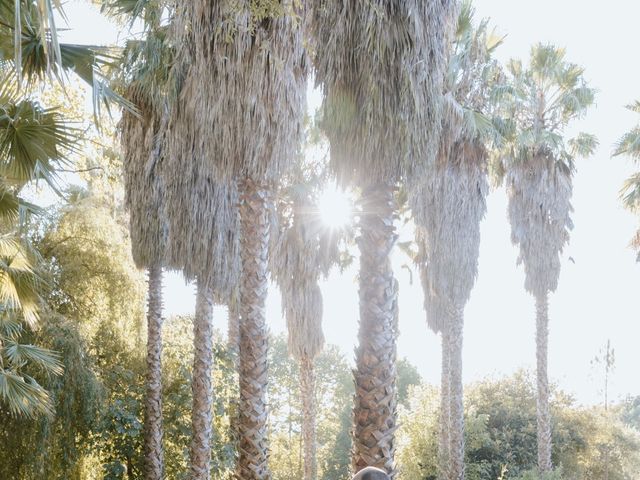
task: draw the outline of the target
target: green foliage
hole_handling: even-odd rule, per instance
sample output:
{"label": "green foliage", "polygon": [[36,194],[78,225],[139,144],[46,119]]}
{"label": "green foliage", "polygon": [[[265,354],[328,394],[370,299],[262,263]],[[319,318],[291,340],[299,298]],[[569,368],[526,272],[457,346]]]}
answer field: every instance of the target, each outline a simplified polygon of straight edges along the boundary
{"label": "green foliage", "polygon": [[520,60],[511,60],[506,67],[510,78],[501,91],[499,97],[505,110],[502,131],[505,140],[503,156],[513,162],[525,162],[539,155],[550,156],[567,171],[573,171],[575,157],[592,155],[598,145],[596,137],[590,134],[581,133],[569,140],[565,140],[565,130],[572,121],[583,117],[595,101],[595,90],[588,86],[584,77],[584,68],[565,60],[565,50],[551,45],[537,44],[531,48],[529,66],[525,67]]}
{"label": "green foliage", "polygon": [[0,479],[40,480],[44,478],[53,480],[80,479],[79,462],[81,457],[89,452],[88,444],[90,431],[94,426],[102,396],[102,390],[93,370],[92,360],[86,355],[86,347],[74,324],[53,313],[45,313],[41,320],[41,328],[36,332],[25,333],[24,340],[57,352],[65,372],[63,376],[50,375],[43,372],[34,372],[34,376],[51,395],[51,403],[55,408],[55,416],[41,416],[35,419],[15,417],[0,409],[0,443],[4,447],[0,452]]}
{"label": "green foliage", "polygon": [[552,472],[544,473],[540,473],[535,470],[530,470],[525,472],[513,480],[563,480],[563,478],[561,470],[556,470]]}
{"label": "green foliage", "polygon": [[[316,359],[317,441],[318,478],[322,480],[348,480],[350,476],[350,458],[353,398],[354,392],[353,377],[349,364],[336,346],[327,345]],[[270,382],[268,391],[270,410],[270,466],[274,480],[299,480],[302,476],[303,461],[301,449],[301,435],[302,407],[301,403],[298,364],[288,353],[286,337],[278,336],[271,339],[269,364]],[[398,385],[400,402],[408,401],[410,389],[419,384],[421,380],[416,368],[405,359],[398,362]]]}
{"label": "green foliage", "polygon": [[[499,479],[537,479],[532,471],[536,465],[536,423],[535,386],[530,377],[521,373],[498,381],[484,381],[467,387],[465,400],[466,444],[466,478],[470,480]],[[630,480],[640,471],[639,438],[638,432],[624,424],[618,411],[607,413],[601,408],[578,407],[571,398],[556,390],[551,401],[553,424],[553,463],[561,467],[563,480],[580,480],[588,478],[604,478],[604,465],[608,465],[609,479]],[[407,407],[400,410],[400,420],[398,462],[401,467],[401,479],[436,479],[439,393],[435,387],[423,386],[412,390]],[[558,470],[549,479],[560,478]]]}
{"label": "green foliage", "polygon": [[78,196],[75,202],[63,207],[53,218],[40,241],[40,248],[43,256],[48,262],[54,290],[50,298],[51,306],[64,316],[76,319],[84,336],[88,339],[97,356],[107,355],[106,345],[94,340],[99,331],[112,332],[128,344],[129,349],[141,341],[141,328],[144,320],[145,282],[143,274],[137,270],[131,257],[129,240],[123,217],[105,198],[87,194]]}
{"label": "green foliage", "polygon": [[[348,364],[335,346],[326,346],[316,360],[317,430],[319,479],[341,479],[348,478],[350,465],[349,453],[351,448],[350,430],[353,389],[353,379]],[[270,409],[270,439],[271,447],[270,464],[274,479],[281,480],[297,480],[302,477],[303,460],[301,453],[301,435],[302,407],[301,402],[298,363],[289,356],[286,339],[283,335],[271,339],[269,364],[270,378],[268,394]]]}

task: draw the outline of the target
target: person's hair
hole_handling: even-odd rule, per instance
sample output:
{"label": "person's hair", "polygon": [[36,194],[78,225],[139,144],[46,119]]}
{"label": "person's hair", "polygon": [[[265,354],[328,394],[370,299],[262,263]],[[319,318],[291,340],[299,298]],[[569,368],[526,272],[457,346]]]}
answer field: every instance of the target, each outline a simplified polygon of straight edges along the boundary
{"label": "person's hair", "polygon": [[391,480],[387,473],[380,469],[373,467],[366,467],[358,472],[353,478],[352,480]]}

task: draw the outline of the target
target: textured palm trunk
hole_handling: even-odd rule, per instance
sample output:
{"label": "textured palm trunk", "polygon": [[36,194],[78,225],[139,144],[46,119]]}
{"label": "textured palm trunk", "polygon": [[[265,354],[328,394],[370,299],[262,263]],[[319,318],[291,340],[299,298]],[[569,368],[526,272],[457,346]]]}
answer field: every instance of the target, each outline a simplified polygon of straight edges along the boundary
{"label": "textured palm trunk", "polygon": [[205,281],[199,279],[197,285],[196,309],[194,324],[194,357],[192,387],[193,398],[192,413],[192,435],[190,449],[190,479],[195,480],[210,480],[212,423],[212,375],[213,353],[213,326],[212,322],[213,296],[211,286]]}
{"label": "textured palm trunk", "polygon": [[239,455],[236,474],[239,480],[267,480],[271,478],[268,467],[267,412],[266,402],[268,334],[265,317],[265,305],[268,285],[267,280],[269,229],[268,207],[269,191],[267,187],[246,179],[240,184],[241,200],[240,208],[241,226],[241,250],[242,272],[240,288],[240,324],[239,377],[240,392],[239,425]]}
{"label": "textured palm trunk", "polygon": [[315,380],[314,361],[308,357],[300,360],[301,385],[302,407],[303,418],[302,433],[304,452],[304,480],[316,480],[317,475],[316,446],[316,423]]}
{"label": "textured palm trunk", "polygon": [[537,370],[537,433],[538,455],[538,468],[540,472],[548,472],[552,470],[551,451],[552,446],[551,437],[551,424],[549,406],[549,387],[547,366],[548,350],[548,295],[541,295],[536,298],[536,348]]}
{"label": "textured palm trunk", "polygon": [[454,480],[464,480],[465,471],[464,466],[464,453],[465,449],[464,438],[464,407],[462,373],[463,322],[463,308],[454,308],[451,314],[448,327],[450,332],[449,342],[450,358],[450,396],[451,400],[450,411],[450,444],[449,479]]}
{"label": "textured palm trunk", "polygon": [[450,383],[450,335],[445,326],[441,333],[442,364],[441,369],[441,398],[439,439],[438,448],[438,480],[448,480],[449,476],[450,446],[451,448],[450,436],[451,406]]}
{"label": "textured palm trunk", "polygon": [[397,238],[394,226],[395,211],[394,188],[391,184],[382,183],[369,186],[363,193],[359,243],[360,255],[359,297],[360,303],[359,345],[356,350],[355,386],[352,467],[356,472],[367,466],[375,466],[388,472],[393,479],[396,473],[394,464],[397,398],[396,381],[397,297],[397,282],[393,274],[389,256]]}
{"label": "textured palm trunk", "polygon": [[162,268],[158,265],[153,265],[148,272],[148,307],[147,320],[148,324],[147,343],[147,356],[146,360],[147,372],[144,436],[145,468],[144,477],[148,480],[160,480],[164,478],[164,462],[162,442],[163,438],[162,409],[162,367],[161,363],[162,351]]}

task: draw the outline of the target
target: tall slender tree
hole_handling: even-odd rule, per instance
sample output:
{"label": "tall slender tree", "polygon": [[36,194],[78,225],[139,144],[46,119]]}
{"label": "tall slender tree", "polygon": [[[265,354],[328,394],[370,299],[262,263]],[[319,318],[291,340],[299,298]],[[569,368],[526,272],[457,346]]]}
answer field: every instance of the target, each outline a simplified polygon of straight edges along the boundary
{"label": "tall slender tree", "polygon": [[131,85],[128,97],[139,110],[139,114],[124,112],[121,129],[121,145],[125,169],[125,202],[130,214],[130,230],[133,258],[138,268],[146,268],[148,273],[147,336],[147,380],[146,387],[144,437],[145,461],[145,479],[164,479],[162,411],[162,270],[164,262],[166,235],[166,224],[162,216],[161,205],[163,187],[159,173],[161,158],[158,154],[157,140],[159,121],[154,108],[147,103],[144,95],[137,91],[135,85]]}
{"label": "tall slender tree", "polygon": [[548,296],[557,288],[561,265],[560,256],[569,239],[569,233],[573,226],[571,219],[572,182],[576,157],[590,155],[598,144],[593,135],[581,134],[570,140],[565,140],[565,130],[572,121],[583,116],[594,101],[594,90],[587,86],[582,68],[565,60],[565,50],[553,46],[538,44],[532,48],[528,69],[519,61],[511,61],[507,68],[510,79],[506,131],[507,139],[505,152],[499,170],[503,170],[509,202],[508,214],[511,225],[511,240],[519,249],[518,263],[524,264],[526,290],[534,296],[536,307],[537,412],[538,469],[545,473],[552,469],[551,421],[549,409],[548,356]]}
{"label": "tall slender tree", "polygon": [[419,264],[424,291],[428,325],[442,337],[441,421],[439,445],[439,478],[458,480],[464,479],[464,419],[462,373],[463,313],[477,274],[480,238],[480,223],[486,210],[488,144],[494,132],[490,118],[493,110],[491,89],[499,77],[499,69],[491,54],[503,40],[488,30],[488,21],[482,21],[477,27],[473,23],[473,9],[470,2],[464,2],[458,19],[456,36],[444,87],[445,106],[442,119],[442,131],[437,160],[410,190],[409,199],[417,226],[419,247]]}
{"label": "tall slender tree", "polygon": [[182,138],[180,142],[167,142],[185,151],[176,153],[203,163],[203,168],[221,182],[237,180],[240,200],[240,232],[242,273],[240,283],[240,401],[238,477],[247,480],[269,478],[266,430],[267,332],[264,312],[267,288],[270,189],[294,158],[301,140],[307,65],[303,39],[302,4],[283,0],[270,2],[216,2],[209,0],[199,0],[179,5],[176,17],[175,41],[181,78],[176,114],[172,115],[174,138]]}
{"label": "tall slender tree", "polygon": [[[615,147],[614,155],[628,155],[636,164],[640,163],[640,124],[622,136],[618,141]],[[630,211],[636,215],[640,214],[640,171],[629,177],[625,182],[621,191],[621,198],[625,207]],[[640,261],[640,228],[632,239],[631,246],[638,251],[637,261]],[[640,114],[640,101],[637,101],[627,106],[630,111]]]}
{"label": "tall slender tree", "polygon": [[389,259],[396,238],[394,188],[408,174],[414,175],[426,158],[435,158],[440,127],[441,97],[448,42],[455,18],[455,1],[380,0],[366,1],[314,0],[312,22],[313,41],[317,44],[315,59],[317,83],[324,91],[322,127],[330,142],[331,164],[340,184],[352,183],[361,189],[358,244],[360,251],[360,316],[359,339],[356,355],[352,467],[356,472],[367,466],[377,466],[395,476],[396,385],[397,287]]}
{"label": "tall slender tree", "polygon": [[324,335],[322,330],[323,300],[319,284],[320,277],[328,275],[331,266],[339,260],[338,243],[348,229],[346,224],[342,232],[323,225],[318,206],[320,191],[325,185],[323,179],[326,175],[319,173],[315,165],[295,169],[288,184],[281,189],[278,213],[280,229],[272,241],[271,271],[281,291],[283,311],[287,323],[289,352],[298,363],[300,372],[300,384],[302,403],[302,437],[304,452],[304,480],[317,480],[316,452],[317,448],[316,434],[315,359],[321,352],[324,345]]}
{"label": "tall slender tree", "polygon": [[194,360],[192,378],[193,405],[192,410],[192,435],[190,447],[190,459],[191,479],[210,478],[213,417],[212,407],[213,393],[212,379],[213,353],[213,303],[227,303],[231,292],[237,287],[239,276],[238,196],[235,184],[217,182],[195,158],[185,158],[172,157],[167,159],[165,175],[167,186],[167,192],[164,214],[169,223],[167,260],[170,266],[181,270],[187,279],[195,279],[197,283],[196,308],[194,323]]}
{"label": "tall slender tree", "polygon": [[120,85],[128,101],[135,107],[134,111],[124,110],[119,128],[124,170],[125,205],[129,212],[132,255],[136,266],[147,270],[148,276],[146,383],[144,431],[144,475],[147,480],[158,480],[164,478],[162,403],[162,282],[163,268],[166,264],[167,224],[163,209],[166,188],[162,174],[162,145],[164,117],[166,111],[165,98],[169,75],[168,63],[171,58],[171,50],[167,43],[167,28],[160,25],[161,4],[147,3],[138,11],[118,0],[105,3],[105,8],[111,15],[129,22],[140,21],[144,31],[142,39],[129,41],[122,53],[114,84]]}

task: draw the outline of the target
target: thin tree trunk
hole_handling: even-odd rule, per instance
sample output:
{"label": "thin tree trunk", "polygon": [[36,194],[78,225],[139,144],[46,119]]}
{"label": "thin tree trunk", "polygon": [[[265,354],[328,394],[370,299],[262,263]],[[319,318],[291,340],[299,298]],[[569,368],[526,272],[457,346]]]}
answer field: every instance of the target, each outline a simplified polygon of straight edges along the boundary
{"label": "thin tree trunk", "polygon": [[191,480],[210,480],[212,421],[212,375],[213,353],[213,326],[212,322],[213,296],[211,287],[205,279],[198,279],[197,287],[196,310],[194,324],[194,357],[192,387],[193,398],[192,415],[192,435],[190,448],[191,470]]}
{"label": "thin tree trunk", "polygon": [[464,458],[465,447],[464,440],[464,407],[462,373],[463,327],[463,309],[456,306],[451,313],[448,328],[450,332],[449,342],[450,356],[450,397],[451,401],[450,410],[450,464],[449,479],[454,480],[464,480],[465,471]]}
{"label": "thin tree trunk", "polygon": [[241,198],[240,210],[241,224],[241,250],[242,272],[240,291],[240,346],[239,373],[240,395],[239,442],[239,455],[236,475],[239,480],[269,480],[271,476],[268,467],[267,416],[266,400],[268,335],[265,317],[265,305],[268,285],[267,280],[269,229],[268,207],[269,190],[264,186],[247,179],[240,184]]}
{"label": "thin tree trunk", "polygon": [[449,480],[450,442],[451,401],[450,388],[450,335],[445,325],[441,333],[441,353],[442,357],[441,374],[441,397],[440,422],[438,452],[438,480]]}
{"label": "thin tree trunk", "polygon": [[163,438],[162,411],[162,366],[161,362],[162,352],[162,268],[158,265],[153,265],[148,272],[147,355],[146,361],[147,371],[144,436],[145,468],[144,475],[146,480],[162,480],[164,476],[164,461],[162,444]]}
{"label": "thin tree trunk", "polygon": [[537,369],[537,433],[538,455],[538,468],[540,472],[548,472],[552,470],[551,451],[552,446],[551,441],[551,426],[549,406],[549,387],[547,367],[548,351],[548,295],[541,295],[536,298],[536,347]]}
{"label": "thin tree trunk", "polygon": [[394,464],[397,398],[396,376],[397,302],[397,282],[394,277],[389,256],[397,238],[394,225],[395,211],[394,189],[392,184],[381,183],[369,186],[363,193],[362,208],[360,223],[361,232],[358,241],[360,252],[359,298],[360,303],[359,345],[356,350],[355,388],[352,467],[356,472],[367,466],[373,466],[386,470],[393,479],[396,473]]}
{"label": "thin tree trunk", "polygon": [[316,480],[317,474],[317,470],[316,451],[317,447],[316,440],[316,423],[315,380],[314,361],[307,357],[300,361],[302,407],[303,418],[302,433],[304,452],[304,480]]}

